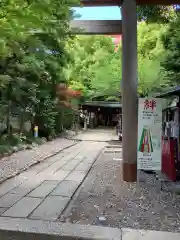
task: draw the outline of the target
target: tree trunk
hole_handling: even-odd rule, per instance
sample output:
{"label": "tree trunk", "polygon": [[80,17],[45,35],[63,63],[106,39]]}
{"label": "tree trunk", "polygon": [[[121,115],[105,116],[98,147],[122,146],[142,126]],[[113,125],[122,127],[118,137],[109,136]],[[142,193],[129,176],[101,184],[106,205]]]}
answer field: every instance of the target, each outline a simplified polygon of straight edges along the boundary
{"label": "tree trunk", "polygon": [[23,109],[20,114],[20,130],[19,128],[20,133],[23,133],[24,129],[25,119],[25,113],[24,109]]}
{"label": "tree trunk", "polygon": [[7,131],[8,135],[10,136],[12,132],[11,129],[12,131],[11,126],[11,102],[9,99],[8,103],[7,112],[7,117],[6,121]]}

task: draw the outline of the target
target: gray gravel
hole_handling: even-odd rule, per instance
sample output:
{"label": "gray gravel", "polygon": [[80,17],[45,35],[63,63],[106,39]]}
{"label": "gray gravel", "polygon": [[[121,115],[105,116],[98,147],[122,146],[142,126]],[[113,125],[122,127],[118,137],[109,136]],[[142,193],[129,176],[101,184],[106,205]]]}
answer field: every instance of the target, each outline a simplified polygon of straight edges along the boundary
{"label": "gray gravel", "polygon": [[[113,153],[103,153],[94,165],[84,183],[75,196],[70,205],[66,210],[59,221],[75,223],[100,225],[123,228],[131,228],[180,232],[180,195],[176,195],[170,192],[160,191],[158,184],[154,177],[146,174],[142,176],[146,182],[142,182],[138,188],[136,184],[123,183],[121,171],[122,169],[122,161],[113,160]],[[119,153],[118,152],[116,156],[117,158]]]}

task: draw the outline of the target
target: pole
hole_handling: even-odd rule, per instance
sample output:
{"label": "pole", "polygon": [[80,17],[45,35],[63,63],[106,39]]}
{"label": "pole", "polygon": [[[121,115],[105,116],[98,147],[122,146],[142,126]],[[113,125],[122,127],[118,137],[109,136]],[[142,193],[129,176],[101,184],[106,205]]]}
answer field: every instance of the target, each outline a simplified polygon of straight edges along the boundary
{"label": "pole", "polygon": [[138,105],[137,88],[137,21],[136,4],[136,0],[123,0],[122,7],[122,127],[123,137],[122,141],[123,149],[123,180],[129,182],[133,182],[137,180],[137,129],[138,125],[137,114]]}

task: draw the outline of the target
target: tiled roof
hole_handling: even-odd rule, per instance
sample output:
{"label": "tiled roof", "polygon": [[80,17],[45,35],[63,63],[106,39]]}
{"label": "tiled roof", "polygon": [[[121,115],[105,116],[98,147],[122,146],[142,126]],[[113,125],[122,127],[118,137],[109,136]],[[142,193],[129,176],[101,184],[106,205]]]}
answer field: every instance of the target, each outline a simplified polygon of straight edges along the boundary
{"label": "tiled roof", "polygon": [[159,98],[167,97],[175,95],[177,96],[180,95],[180,85],[175,87],[174,87],[170,89],[163,93],[159,94],[158,94],[154,97],[161,97]]}
{"label": "tiled roof", "polygon": [[82,105],[87,106],[102,107],[106,107],[117,108],[121,108],[122,106],[123,105],[118,102],[114,102],[102,101],[88,101],[86,102]]}

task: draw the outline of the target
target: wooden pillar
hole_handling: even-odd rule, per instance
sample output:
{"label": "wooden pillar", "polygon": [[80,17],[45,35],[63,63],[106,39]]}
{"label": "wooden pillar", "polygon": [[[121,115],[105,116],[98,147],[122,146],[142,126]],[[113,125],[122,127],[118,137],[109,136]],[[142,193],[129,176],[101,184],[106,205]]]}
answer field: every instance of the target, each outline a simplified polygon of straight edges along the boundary
{"label": "wooden pillar", "polygon": [[137,88],[137,21],[136,4],[136,0],[123,0],[121,11],[122,13],[122,127],[123,137],[122,141],[123,149],[123,175],[124,181],[131,182],[136,181],[137,177],[137,170],[136,172],[137,164],[137,127],[138,123],[137,116],[138,105]]}

